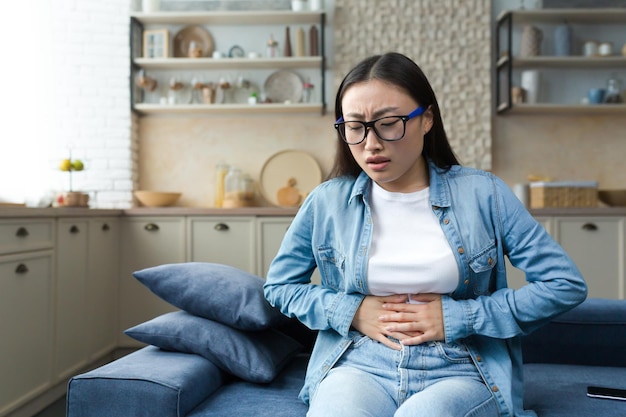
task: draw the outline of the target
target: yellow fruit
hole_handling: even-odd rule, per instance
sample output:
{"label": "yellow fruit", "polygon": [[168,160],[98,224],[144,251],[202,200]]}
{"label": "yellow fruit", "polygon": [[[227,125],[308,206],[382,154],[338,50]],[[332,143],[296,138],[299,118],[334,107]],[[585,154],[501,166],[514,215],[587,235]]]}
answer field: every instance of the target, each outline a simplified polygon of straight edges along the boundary
{"label": "yellow fruit", "polygon": [[70,171],[72,168],[72,163],[70,159],[63,159],[59,167],[61,171]]}
{"label": "yellow fruit", "polygon": [[71,165],[73,170],[77,171],[81,171],[84,169],[84,165],[82,161],[77,159],[73,161]]}

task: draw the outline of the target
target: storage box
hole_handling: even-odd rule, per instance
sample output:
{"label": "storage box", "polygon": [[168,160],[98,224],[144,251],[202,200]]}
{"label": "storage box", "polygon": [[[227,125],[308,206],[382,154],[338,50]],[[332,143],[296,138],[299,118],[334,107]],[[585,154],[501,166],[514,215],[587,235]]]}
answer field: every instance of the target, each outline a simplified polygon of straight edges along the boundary
{"label": "storage box", "polygon": [[598,183],[594,181],[569,181],[565,182],[530,182],[530,208],[595,207],[597,206],[598,187]]}

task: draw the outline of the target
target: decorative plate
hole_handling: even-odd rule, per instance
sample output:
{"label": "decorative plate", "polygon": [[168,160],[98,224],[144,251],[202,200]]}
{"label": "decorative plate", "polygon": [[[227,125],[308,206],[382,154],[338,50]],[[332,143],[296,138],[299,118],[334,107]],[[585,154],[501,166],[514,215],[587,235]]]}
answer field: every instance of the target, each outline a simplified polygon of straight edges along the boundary
{"label": "decorative plate", "polygon": [[245,55],[243,48],[238,45],[235,45],[230,48],[229,53],[229,57],[232,58],[243,58]]}
{"label": "decorative plate", "polygon": [[267,78],[264,84],[264,88],[266,96],[272,103],[283,103],[288,101],[292,103],[296,103],[301,102],[303,90],[303,82],[299,75],[291,71],[280,70],[273,73]]}
{"label": "decorative plate", "polygon": [[261,193],[267,201],[277,206],[282,206],[289,207],[295,204],[281,205],[279,201],[279,195],[287,191],[297,191],[299,195],[299,200],[295,205],[300,205],[304,199],[322,180],[322,172],[319,165],[312,155],[306,152],[297,150],[286,150],[277,153],[270,157],[264,164],[261,171],[260,180]]}
{"label": "decorative plate", "polygon": [[209,33],[204,27],[203,26],[192,26],[188,26],[180,30],[175,36],[173,40],[173,57],[182,57],[189,58],[189,49],[192,42],[195,42],[201,51],[200,57],[206,57],[211,56],[214,50],[214,42],[210,33]]}

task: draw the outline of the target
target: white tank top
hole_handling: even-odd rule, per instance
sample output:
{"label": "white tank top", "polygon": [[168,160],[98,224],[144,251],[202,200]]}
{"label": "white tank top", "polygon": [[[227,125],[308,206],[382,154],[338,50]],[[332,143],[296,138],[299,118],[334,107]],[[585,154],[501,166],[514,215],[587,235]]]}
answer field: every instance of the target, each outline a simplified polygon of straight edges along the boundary
{"label": "white tank top", "polygon": [[373,237],[369,255],[368,272],[368,286],[371,294],[378,295],[433,293],[446,294],[452,292],[457,287],[459,276],[458,267],[451,248],[429,203],[429,188],[411,193],[399,193],[386,191],[373,181],[371,204],[373,227]]}

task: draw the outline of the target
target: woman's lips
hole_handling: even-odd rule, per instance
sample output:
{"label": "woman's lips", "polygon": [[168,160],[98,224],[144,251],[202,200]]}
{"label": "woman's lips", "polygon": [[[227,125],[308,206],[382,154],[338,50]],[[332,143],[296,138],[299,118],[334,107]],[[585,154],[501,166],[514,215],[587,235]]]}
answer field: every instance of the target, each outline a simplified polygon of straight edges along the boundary
{"label": "woman's lips", "polygon": [[383,170],[387,167],[390,162],[390,159],[383,157],[377,156],[379,157],[370,157],[366,159],[366,163],[371,169],[375,171],[379,171]]}

